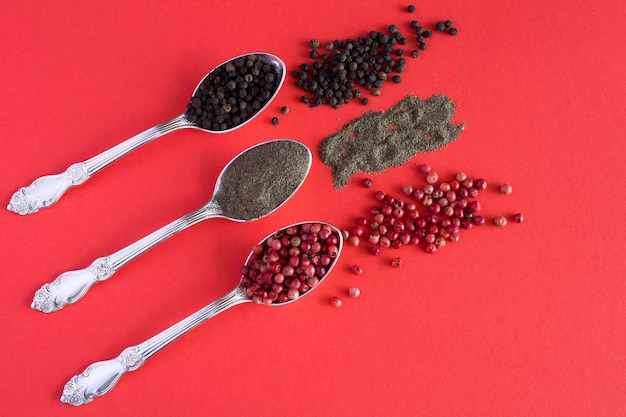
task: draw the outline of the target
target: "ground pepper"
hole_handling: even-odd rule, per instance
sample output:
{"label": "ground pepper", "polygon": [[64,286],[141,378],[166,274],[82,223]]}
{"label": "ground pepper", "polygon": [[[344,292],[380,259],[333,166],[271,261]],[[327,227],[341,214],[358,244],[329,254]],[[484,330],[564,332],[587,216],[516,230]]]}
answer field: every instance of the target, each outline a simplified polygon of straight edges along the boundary
{"label": "ground pepper", "polygon": [[288,140],[275,140],[252,148],[234,160],[231,166],[225,171],[221,180],[222,186],[219,194],[218,201],[226,216],[242,220],[252,220],[263,216],[279,206],[297,189],[308,173],[310,158],[309,150],[299,142]]}
{"label": "ground pepper", "polygon": [[324,139],[320,146],[318,153],[321,160],[332,169],[334,188],[341,188],[345,186],[352,175],[358,172],[370,173],[381,172],[392,166],[399,166],[419,152],[430,152],[447,145],[458,138],[464,127],[462,124],[455,124],[450,121],[454,115],[455,105],[450,99],[442,95],[433,96],[424,101],[410,94],[389,110],[381,112],[371,111],[345,125],[340,131]]}

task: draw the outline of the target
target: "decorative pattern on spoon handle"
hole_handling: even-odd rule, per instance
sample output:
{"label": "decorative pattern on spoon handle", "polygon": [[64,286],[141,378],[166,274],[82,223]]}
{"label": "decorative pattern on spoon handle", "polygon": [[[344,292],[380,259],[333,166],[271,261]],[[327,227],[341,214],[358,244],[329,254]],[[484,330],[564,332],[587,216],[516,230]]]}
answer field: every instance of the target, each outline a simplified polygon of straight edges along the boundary
{"label": "decorative pattern on spoon handle", "polygon": [[61,402],[77,406],[83,405],[89,403],[95,398],[103,395],[111,390],[122,376],[127,372],[136,370],[144,363],[145,359],[137,346],[126,348],[117,358],[106,361],[97,362],[91,365],[82,373],[73,377],[65,385],[61,398]]}
{"label": "decorative pattern on spoon handle", "polygon": [[66,191],[75,186],[83,183],[90,177],[85,167],[84,163],[76,163],[71,166],[63,173],[41,177],[36,180],[29,186],[23,187],[14,193],[7,209],[21,215],[33,214],[41,209],[52,205],[57,202]]}
{"label": "decorative pattern on spoon handle", "polygon": [[94,283],[105,280],[114,274],[115,270],[109,257],[103,257],[95,260],[90,266],[85,269],[63,273],[52,282],[43,285],[35,294],[31,307],[34,309],[47,313],[58,311],[66,305],[76,302],[81,298]]}
{"label": "decorative pattern on spoon handle", "polygon": [[66,191],[73,187],[81,184],[96,173],[113,162],[140,146],[176,129],[194,127],[192,123],[186,119],[184,113],[168,121],[151,128],[83,162],[71,165],[66,171],[60,174],[41,177],[28,186],[22,188],[14,193],[7,209],[21,215],[34,214],[42,208],[50,207],[58,201]]}
{"label": "decorative pattern on spoon handle", "polygon": [[61,402],[77,406],[87,404],[96,398],[105,394],[110,391],[125,373],[136,370],[151,357],[169,344],[207,320],[235,305],[252,302],[246,296],[243,288],[238,285],[235,289],[196,312],[140,344],[124,349],[117,358],[106,361],[97,362],[87,367],[84,372],[71,378],[65,385],[61,398]]}

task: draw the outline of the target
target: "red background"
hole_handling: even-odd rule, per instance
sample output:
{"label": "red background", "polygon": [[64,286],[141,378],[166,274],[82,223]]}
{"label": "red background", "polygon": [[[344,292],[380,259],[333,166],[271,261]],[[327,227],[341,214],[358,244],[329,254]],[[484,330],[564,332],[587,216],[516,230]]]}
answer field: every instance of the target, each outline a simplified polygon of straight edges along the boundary
{"label": "red background", "polygon": [[[340,109],[305,107],[291,76],[267,111],[240,130],[224,135],[180,130],[138,149],[66,195],[53,207],[26,218],[0,209],[3,296],[0,401],[3,416],[163,416],[182,415],[249,416],[626,416],[626,263],[623,250],[626,176],[623,145],[625,121],[624,1],[419,1],[415,15],[406,13],[407,3],[360,1],[273,2],[177,1],[3,2],[0,6],[0,135],[2,141],[0,199],[7,204],[13,192],[41,175],[57,173],[183,111],[193,88],[213,66],[233,56],[259,50],[279,54],[291,70],[308,59],[308,39],[327,41],[355,37],[396,23],[405,34],[412,18],[431,28],[437,20],[452,19],[459,32],[456,37],[435,34],[418,60],[408,60],[401,85],[388,83],[368,107],[353,103]],[[240,151],[267,139],[285,137],[301,140],[315,152],[321,140],[367,110],[388,108],[411,92],[425,98],[442,92],[458,104],[456,119],[467,128],[451,146],[374,176],[375,188],[396,193],[404,183],[419,183],[414,162],[427,161],[443,176],[462,170],[497,184],[506,181],[515,187],[511,197],[488,191],[481,200],[487,217],[522,211],[527,221],[501,229],[488,225],[462,234],[460,242],[432,255],[405,247],[396,253],[405,259],[401,269],[390,268],[391,250],[376,258],[357,248],[346,248],[333,275],[309,297],[284,309],[244,305],[223,313],[160,352],[139,370],[124,377],[110,393],[79,409],[58,402],[65,382],[92,362],[117,356],[123,348],[141,342],[234,288],[249,248],[270,231],[299,220],[321,219],[346,228],[371,205],[370,192],[359,185],[360,176],[339,192],[332,188],[330,171],[316,156],[305,186],[279,211],[255,223],[239,224],[216,218],[194,226],[131,262],[108,281],[94,287],[79,303],[47,316],[28,307],[35,290],[64,271],[83,268],[207,202],[221,168]],[[335,310],[327,299],[357,285],[363,295]],[[347,270],[355,262],[366,271],[358,278]],[[280,115],[282,105],[290,106],[290,115]],[[281,118],[278,127],[269,123],[272,116]]]}

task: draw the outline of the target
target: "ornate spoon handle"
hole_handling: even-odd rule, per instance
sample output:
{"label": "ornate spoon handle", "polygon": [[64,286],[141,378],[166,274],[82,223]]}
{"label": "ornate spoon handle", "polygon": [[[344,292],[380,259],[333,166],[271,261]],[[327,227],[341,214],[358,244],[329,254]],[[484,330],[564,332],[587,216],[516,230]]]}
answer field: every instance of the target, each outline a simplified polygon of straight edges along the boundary
{"label": "ornate spoon handle", "polygon": [[97,362],[87,367],[84,372],[71,378],[65,385],[61,398],[62,402],[76,406],[86,404],[110,391],[124,374],[137,369],[154,354],[190,330],[214,316],[235,305],[252,301],[245,296],[242,289],[238,286],[229,293],[162,332],[140,344],[127,348],[116,358],[105,361]]}
{"label": "ornate spoon handle", "polygon": [[21,188],[14,193],[7,209],[21,215],[33,214],[43,208],[51,206],[57,202],[65,192],[74,187],[83,183],[93,175],[108,165],[131,151],[144,144],[176,129],[194,126],[181,114],[167,122],[162,123],[139,134],[115,146],[84,162],[73,164],[64,172],[59,174],[40,177],[28,186]]}
{"label": "ornate spoon handle", "polygon": [[54,281],[45,284],[35,293],[31,308],[47,313],[58,311],[66,305],[74,303],[82,298],[92,285],[110,278],[120,268],[130,261],[166,239],[194,224],[206,219],[222,215],[222,209],[212,199],[210,202],[196,210],[176,220],[132,244],[108,256],[96,259],[89,267],[79,270],[66,272],[58,276]]}

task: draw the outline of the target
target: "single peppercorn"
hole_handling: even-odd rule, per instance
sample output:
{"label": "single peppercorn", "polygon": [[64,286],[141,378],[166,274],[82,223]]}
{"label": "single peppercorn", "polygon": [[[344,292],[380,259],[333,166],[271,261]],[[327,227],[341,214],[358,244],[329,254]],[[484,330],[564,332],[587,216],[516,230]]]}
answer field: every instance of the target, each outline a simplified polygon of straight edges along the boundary
{"label": "single peppercorn", "polygon": [[399,75],[395,75],[392,77],[392,81],[396,84],[399,84],[401,81],[401,77]]}
{"label": "single peppercorn", "polygon": [[360,275],[363,273],[363,269],[360,266],[356,265],[352,265],[350,269],[352,273],[356,275]]}
{"label": "single peppercorn", "polygon": [[369,178],[364,178],[362,181],[362,185],[366,188],[371,188],[373,184],[373,181]]}
{"label": "single peppercorn", "polygon": [[422,35],[426,38],[431,38],[433,33],[431,32],[433,31],[427,30],[425,31],[424,31]]}
{"label": "single peppercorn", "polygon": [[277,117],[273,117],[271,120],[271,122],[273,125],[277,125],[279,122],[278,118]]}
{"label": "single peppercorn", "polygon": [[361,102],[363,105],[367,105],[369,100],[368,99],[367,97],[366,97],[362,99]]}
{"label": "single peppercorn", "polygon": [[451,36],[455,36],[457,33],[457,29],[453,27],[449,29],[449,33]]}
{"label": "single peppercorn", "polygon": [[444,22],[438,22],[436,25],[436,30],[440,32],[444,32],[446,28],[446,26]]}
{"label": "single peppercorn", "polygon": [[416,9],[414,5],[410,5],[407,7],[407,11],[410,13],[414,13]]}
{"label": "single peppercorn", "polygon": [[320,42],[318,40],[314,39],[313,39],[309,41],[309,46],[314,49],[319,47],[320,46]]}
{"label": "single peppercorn", "polygon": [[285,106],[284,105],[281,109],[282,114],[286,114],[285,115],[289,113],[289,107]]}
{"label": "single peppercorn", "polygon": [[506,218],[501,216],[502,217],[496,217],[494,220],[494,224],[499,227],[505,227],[507,224],[507,220]]}
{"label": "single peppercorn", "polygon": [[412,58],[417,58],[419,56],[419,52],[416,48],[415,50],[412,50],[411,53]]}
{"label": "single peppercorn", "polygon": [[350,298],[356,298],[360,296],[360,289],[356,287],[352,287],[348,289],[348,294]]}
{"label": "single peppercorn", "polygon": [[516,213],[513,217],[513,221],[515,221],[517,223],[522,223],[524,221],[524,217],[522,213]]}
{"label": "single peppercorn", "polygon": [[419,44],[419,48],[420,50],[424,50],[428,47],[427,46],[424,42],[420,42]]}
{"label": "single peppercorn", "polygon": [[393,259],[391,263],[392,267],[396,268],[400,268],[400,267],[402,264],[402,258],[398,257],[397,257]]}
{"label": "single peppercorn", "polygon": [[329,302],[331,306],[338,308],[342,306],[342,301],[339,297],[335,296],[330,298]]}
{"label": "single peppercorn", "polygon": [[445,27],[450,28],[453,26],[453,22],[451,20],[447,20],[444,22],[445,26]]}

